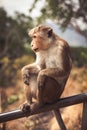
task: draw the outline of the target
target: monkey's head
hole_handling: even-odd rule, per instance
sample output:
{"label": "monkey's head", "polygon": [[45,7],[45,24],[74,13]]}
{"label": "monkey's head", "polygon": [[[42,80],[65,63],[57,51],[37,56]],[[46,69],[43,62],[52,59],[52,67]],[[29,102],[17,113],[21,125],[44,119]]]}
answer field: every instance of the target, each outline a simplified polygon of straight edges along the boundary
{"label": "monkey's head", "polygon": [[38,52],[42,50],[46,50],[46,49],[50,48],[53,43],[53,31],[51,27],[42,25],[40,25],[36,27],[31,30],[30,29],[29,36],[32,38],[31,47],[34,52]]}

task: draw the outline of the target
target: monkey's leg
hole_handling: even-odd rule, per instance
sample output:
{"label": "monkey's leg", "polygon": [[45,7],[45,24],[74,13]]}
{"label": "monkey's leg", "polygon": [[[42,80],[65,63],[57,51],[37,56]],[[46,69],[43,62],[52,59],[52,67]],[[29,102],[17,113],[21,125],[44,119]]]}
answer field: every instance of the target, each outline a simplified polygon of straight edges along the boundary
{"label": "monkey's leg", "polygon": [[38,89],[38,102],[39,100],[40,104],[53,103],[56,101],[57,101],[61,94],[62,93],[61,90],[62,89],[58,82],[54,79],[50,77],[46,76],[45,80],[43,84],[43,86],[39,86]]}
{"label": "monkey's leg", "polygon": [[32,102],[32,93],[30,88],[32,88],[30,86],[26,85],[24,86],[25,88],[26,101],[20,106],[20,109],[23,111],[29,111],[30,109],[30,105]]}
{"label": "monkey's leg", "polygon": [[34,110],[38,109],[39,108],[44,106],[42,105],[49,104],[53,103],[57,101],[58,101],[58,100],[61,95],[63,91],[64,90],[56,80],[50,77],[46,76],[45,81],[44,79],[43,87],[41,83],[41,86],[38,86],[37,101],[37,102],[32,105],[31,104],[31,109]]}

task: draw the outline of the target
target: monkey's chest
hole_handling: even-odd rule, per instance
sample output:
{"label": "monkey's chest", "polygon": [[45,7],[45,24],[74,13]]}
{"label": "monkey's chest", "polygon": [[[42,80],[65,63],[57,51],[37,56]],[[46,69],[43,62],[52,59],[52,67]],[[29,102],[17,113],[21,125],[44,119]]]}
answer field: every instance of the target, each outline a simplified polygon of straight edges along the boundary
{"label": "monkey's chest", "polygon": [[57,67],[57,63],[56,60],[58,60],[54,57],[48,56],[50,57],[48,57],[44,60],[46,60],[45,64],[46,62],[46,68],[52,68]]}

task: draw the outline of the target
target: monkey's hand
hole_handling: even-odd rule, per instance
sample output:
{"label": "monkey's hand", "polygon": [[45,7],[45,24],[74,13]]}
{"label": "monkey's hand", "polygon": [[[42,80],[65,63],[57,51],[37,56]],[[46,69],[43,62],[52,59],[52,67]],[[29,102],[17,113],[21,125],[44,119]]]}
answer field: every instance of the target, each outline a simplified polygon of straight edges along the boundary
{"label": "monkey's hand", "polygon": [[27,112],[30,111],[30,104],[27,102],[23,103],[20,107],[20,108],[23,112]]}
{"label": "monkey's hand", "polygon": [[29,76],[30,78],[29,70],[26,69],[22,71],[22,75],[23,81],[26,85],[29,85]]}
{"label": "monkey's hand", "polygon": [[45,84],[46,76],[44,72],[44,70],[43,70],[41,71],[40,71],[37,79],[38,85],[38,89],[42,89],[43,88]]}
{"label": "monkey's hand", "polygon": [[22,71],[22,75],[24,83],[27,85],[29,85],[29,81],[30,77],[37,75],[38,75],[39,71],[40,73],[41,68],[35,64],[32,65],[31,63],[30,65],[24,66],[21,71]]}

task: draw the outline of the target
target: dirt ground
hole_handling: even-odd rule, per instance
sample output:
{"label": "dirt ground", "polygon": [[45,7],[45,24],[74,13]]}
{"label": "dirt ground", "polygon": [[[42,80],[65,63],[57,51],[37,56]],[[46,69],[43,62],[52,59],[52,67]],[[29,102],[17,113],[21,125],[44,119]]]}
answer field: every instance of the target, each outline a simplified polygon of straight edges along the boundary
{"label": "dirt ground", "polygon": [[[49,112],[43,113],[29,117],[27,117],[11,121],[8,122],[1,126],[2,128],[0,129],[5,130],[60,130],[59,126],[57,122],[54,114],[53,111],[51,111]],[[86,81],[87,75],[87,69],[85,68],[74,68],[72,71],[67,83],[64,91],[62,95],[62,97],[65,97],[81,93],[87,91],[87,79]],[[19,99],[14,102],[10,104],[8,104],[2,108],[1,109],[2,113],[4,111],[10,111],[17,108],[24,102],[25,98],[24,93],[23,86],[22,82],[20,82],[16,85],[18,86],[5,88],[0,87],[1,95],[2,95],[1,97],[2,105],[7,103],[5,102],[13,95],[17,95],[18,98]],[[82,112],[83,108],[82,104],[78,104],[80,105],[75,105],[68,107],[60,109],[62,116],[63,119],[67,128],[67,130],[80,130],[81,128],[81,124]]]}

